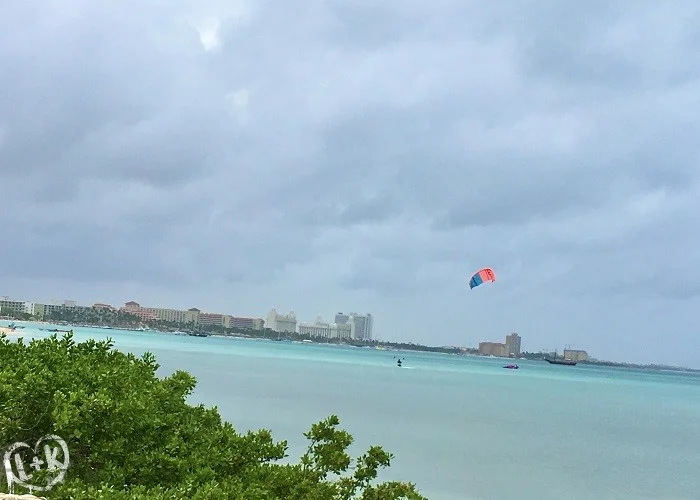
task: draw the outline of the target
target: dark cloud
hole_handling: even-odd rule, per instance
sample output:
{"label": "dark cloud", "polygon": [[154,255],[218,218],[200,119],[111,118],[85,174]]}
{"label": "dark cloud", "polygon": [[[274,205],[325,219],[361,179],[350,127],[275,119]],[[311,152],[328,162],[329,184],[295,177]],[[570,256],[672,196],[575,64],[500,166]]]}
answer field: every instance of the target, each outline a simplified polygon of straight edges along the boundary
{"label": "dark cloud", "polygon": [[[589,2],[563,6],[558,2],[467,3],[457,0],[364,2],[338,1],[269,5],[218,0],[103,4],[72,0],[57,7],[30,1],[5,6],[0,23],[0,209],[1,294],[121,302],[128,300],[262,316],[270,306],[296,310],[302,320],[353,308],[374,313],[382,337],[445,344],[472,344],[517,329],[530,351],[565,343],[580,345],[599,357],[698,363],[674,350],[647,352],[662,324],[655,314],[670,310],[664,321],[670,343],[684,344],[698,306],[697,217],[700,191],[697,113],[700,97],[699,7],[694,2]],[[471,292],[465,284],[472,273],[487,265],[497,270],[498,282]],[[613,329],[638,331],[633,352],[600,330],[601,321]],[[480,329],[461,328],[484,316]]]}

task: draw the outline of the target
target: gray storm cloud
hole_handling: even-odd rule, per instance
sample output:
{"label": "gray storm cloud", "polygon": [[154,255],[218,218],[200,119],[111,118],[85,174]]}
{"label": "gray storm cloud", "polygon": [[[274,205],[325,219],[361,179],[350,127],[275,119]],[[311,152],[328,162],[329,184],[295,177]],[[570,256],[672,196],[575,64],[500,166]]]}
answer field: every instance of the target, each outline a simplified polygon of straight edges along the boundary
{"label": "gray storm cloud", "polygon": [[[601,358],[698,364],[692,355],[700,346],[693,317],[700,304],[698,215],[700,211],[697,127],[700,67],[699,6],[694,2],[590,2],[564,6],[557,2],[464,3],[459,1],[319,2],[281,4],[207,1],[94,3],[75,1],[47,4],[43,2],[5,3],[0,21],[0,284],[0,293],[27,299],[73,298],[82,301],[139,302],[261,316],[273,305],[295,311],[304,320],[346,309],[373,312],[380,337],[436,344],[472,345],[519,331],[528,350],[576,345]],[[468,275],[486,265],[496,269],[498,282],[469,292]]]}

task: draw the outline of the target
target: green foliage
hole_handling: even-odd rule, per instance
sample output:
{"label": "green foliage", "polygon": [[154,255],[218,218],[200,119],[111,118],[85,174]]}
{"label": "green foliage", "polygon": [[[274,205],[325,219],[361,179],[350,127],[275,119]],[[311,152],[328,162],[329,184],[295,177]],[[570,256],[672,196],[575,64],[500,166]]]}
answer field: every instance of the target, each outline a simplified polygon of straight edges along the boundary
{"label": "green foliage", "polygon": [[413,485],[399,482],[375,483],[379,470],[389,466],[392,456],[379,447],[372,447],[355,461],[346,452],[353,438],[339,427],[339,418],[334,416],[313,425],[307,434],[310,445],[298,464],[283,464],[278,461],[286,457],[287,442],[275,442],[267,429],[239,435],[229,423],[222,421],[217,409],[188,405],[185,400],[195,387],[195,378],[182,370],[162,379],[156,376],[158,365],[152,353],[139,357],[113,350],[111,341],[77,343],[70,333],[61,338],[54,336],[27,344],[0,336],[0,442],[3,446],[19,440],[31,443],[48,434],[57,434],[67,441],[71,463],[65,481],[45,495],[55,499],[162,500],[175,498],[210,499],[226,498],[252,500],[283,499],[323,500],[328,499],[422,499]]}

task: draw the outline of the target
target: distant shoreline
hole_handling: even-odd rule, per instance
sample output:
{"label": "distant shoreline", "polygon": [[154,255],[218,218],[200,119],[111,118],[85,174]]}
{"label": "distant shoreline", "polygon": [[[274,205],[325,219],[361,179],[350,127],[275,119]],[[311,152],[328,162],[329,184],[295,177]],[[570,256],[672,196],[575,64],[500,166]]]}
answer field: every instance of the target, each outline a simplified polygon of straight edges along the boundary
{"label": "distant shoreline", "polygon": [[[19,320],[6,317],[0,319],[17,323],[30,323],[42,325],[51,325],[90,328],[102,330],[120,330],[125,331],[194,336],[192,337],[202,336],[222,338],[255,339],[271,341],[290,341],[296,343],[305,343],[299,339],[275,339],[265,335],[263,330],[252,330],[248,332],[233,332],[227,333],[207,332],[203,335],[181,330],[175,330],[156,327],[134,327],[110,325],[99,325],[61,321],[31,320]],[[378,350],[409,352],[431,352],[435,353],[486,358],[491,357],[511,361],[515,360],[544,361],[546,355],[537,353],[522,353],[525,355],[516,358],[510,357],[481,355],[473,349],[466,352],[459,352],[457,348],[451,348],[389,342],[384,342],[373,340],[368,343],[363,341],[354,342],[332,342],[315,340],[311,338],[304,342],[321,345],[342,345],[350,347]],[[578,361],[578,365],[589,366],[603,366],[615,368],[622,368],[683,373],[700,373],[700,369],[656,364],[641,364],[617,362],[601,360]],[[0,333],[15,334],[18,332],[6,327],[0,327]]]}

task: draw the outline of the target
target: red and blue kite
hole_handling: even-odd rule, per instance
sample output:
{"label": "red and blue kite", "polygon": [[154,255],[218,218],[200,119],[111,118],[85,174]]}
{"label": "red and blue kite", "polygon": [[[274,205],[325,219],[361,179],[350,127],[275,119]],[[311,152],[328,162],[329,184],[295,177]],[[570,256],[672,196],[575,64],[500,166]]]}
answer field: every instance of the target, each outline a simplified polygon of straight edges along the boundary
{"label": "red and blue kite", "polygon": [[494,271],[490,268],[483,268],[476,273],[472,276],[469,282],[470,290],[478,286],[487,281],[495,282],[496,279]]}

